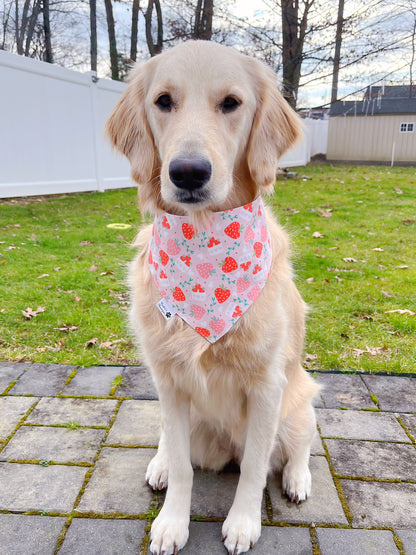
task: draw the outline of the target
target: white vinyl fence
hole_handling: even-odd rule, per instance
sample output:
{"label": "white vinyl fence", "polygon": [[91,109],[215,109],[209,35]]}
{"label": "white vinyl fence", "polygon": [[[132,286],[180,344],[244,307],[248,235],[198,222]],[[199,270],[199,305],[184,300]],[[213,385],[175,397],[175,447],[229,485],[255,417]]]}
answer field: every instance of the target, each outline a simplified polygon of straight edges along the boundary
{"label": "white vinyl fence", "polygon": [[83,74],[39,61],[16,55],[0,50],[0,197],[8,197],[106,189],[131,186],[129,164],[125,159],[112,151],[103,134],[104,123],[124,88],[122,83],[101,79],[95,82],[91,73]]}
{"label": "white vinyl fence", "polygon": [[[132,186],[129,165],[125,158],[112,151],[103,133],[105,121],[126,85],[122,83],[103,79],[97,81],[91,73],[84,74],[0,50],[0,198],[108,189]],[[285,155],[279,162],[280,168],[307,164],[314,153],[326,153],[327,130],[328,122],[305,120],[305,140]]]}

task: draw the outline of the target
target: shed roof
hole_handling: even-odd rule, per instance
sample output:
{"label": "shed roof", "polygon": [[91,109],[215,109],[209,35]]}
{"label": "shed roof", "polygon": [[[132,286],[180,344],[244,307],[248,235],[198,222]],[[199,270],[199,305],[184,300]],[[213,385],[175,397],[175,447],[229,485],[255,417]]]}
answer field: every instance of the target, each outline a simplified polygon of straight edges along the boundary
{"label": "shed roof", "polygon": [[361,116],[403,114],[416,114],[416,98],[390,98],[383,97],[379,98],[374,98],[370,100],[358,101],[339,101],[331,105],[330,116],[338,116],[342,115],[347,116]]}

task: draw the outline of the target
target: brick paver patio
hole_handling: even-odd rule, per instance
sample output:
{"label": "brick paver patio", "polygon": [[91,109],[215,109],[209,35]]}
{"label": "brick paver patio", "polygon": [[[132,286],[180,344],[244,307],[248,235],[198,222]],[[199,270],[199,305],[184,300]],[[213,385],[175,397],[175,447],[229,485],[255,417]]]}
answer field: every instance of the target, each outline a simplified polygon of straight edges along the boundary
{"label": "brick paver patio", "polygon": [[[152,492],[144,480],[146,466],[155,452],[159,433],[159,403],[149,375],[143,367],[107,367],[79,368],[72,366],[19,363],[0,363],[0,555],[105,555],[146,554],[151,521],[165,494]],[[271,477],[264,494],[262,535],[252,555],[289,554],[337,555],[394,554],[416,555],[416,378],[317,372],[313,374],[324,387],[317,404],[318,436],[313,447],[310,465],[313,479],[312,497],[297,507],[282,497],[279,476]],[[221,524],[232,502],[238,478],[235,468],[221,474],[195,470],[189,543],[181,553],[192,555],[213,555],[225,553],[221,539]]]}

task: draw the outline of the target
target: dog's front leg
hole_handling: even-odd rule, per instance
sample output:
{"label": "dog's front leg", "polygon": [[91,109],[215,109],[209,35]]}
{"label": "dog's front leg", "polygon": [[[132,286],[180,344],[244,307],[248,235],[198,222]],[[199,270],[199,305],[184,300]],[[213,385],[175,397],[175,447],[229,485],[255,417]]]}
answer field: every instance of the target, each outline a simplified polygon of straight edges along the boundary
{"label": "dog's front leg", "polygon": [[193,471],[190,460],[190,402],[188,397],[174,389],[170,384],[158,388],[162,414],[165,446],[168,459],[168,487],[164,504],[158,516],[153,523],[151,530],[151,542],[150,549],[153,554],[162,555],[169,555],[174,554],[185,545],[189,534],[190,507],[193,476]]}
{"label": "dog's front leg", "polygon": [[266,483],[269,466],[269,462],[277,432],[278,422],[280,414],[283,384],[279,383],[259,385],[249,393],[247,401],[247,428],[244,452],[240,467],[241,473],[234,501],[222,528],[223,541],[230,554],[236,555],[248,551],[260,537],[261,529],[261,511],[263,492]]}

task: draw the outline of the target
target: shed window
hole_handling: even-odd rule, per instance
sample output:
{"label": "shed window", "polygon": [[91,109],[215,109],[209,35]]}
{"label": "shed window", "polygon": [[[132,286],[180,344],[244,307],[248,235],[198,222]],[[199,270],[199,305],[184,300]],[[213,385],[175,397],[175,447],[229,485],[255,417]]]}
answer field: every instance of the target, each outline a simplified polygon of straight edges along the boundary
{"label": "shed window", "polygon": [[415,124],[413,123],[401,123],[400,126],[400,132],[403,133],[412,133],[414,132]]}

